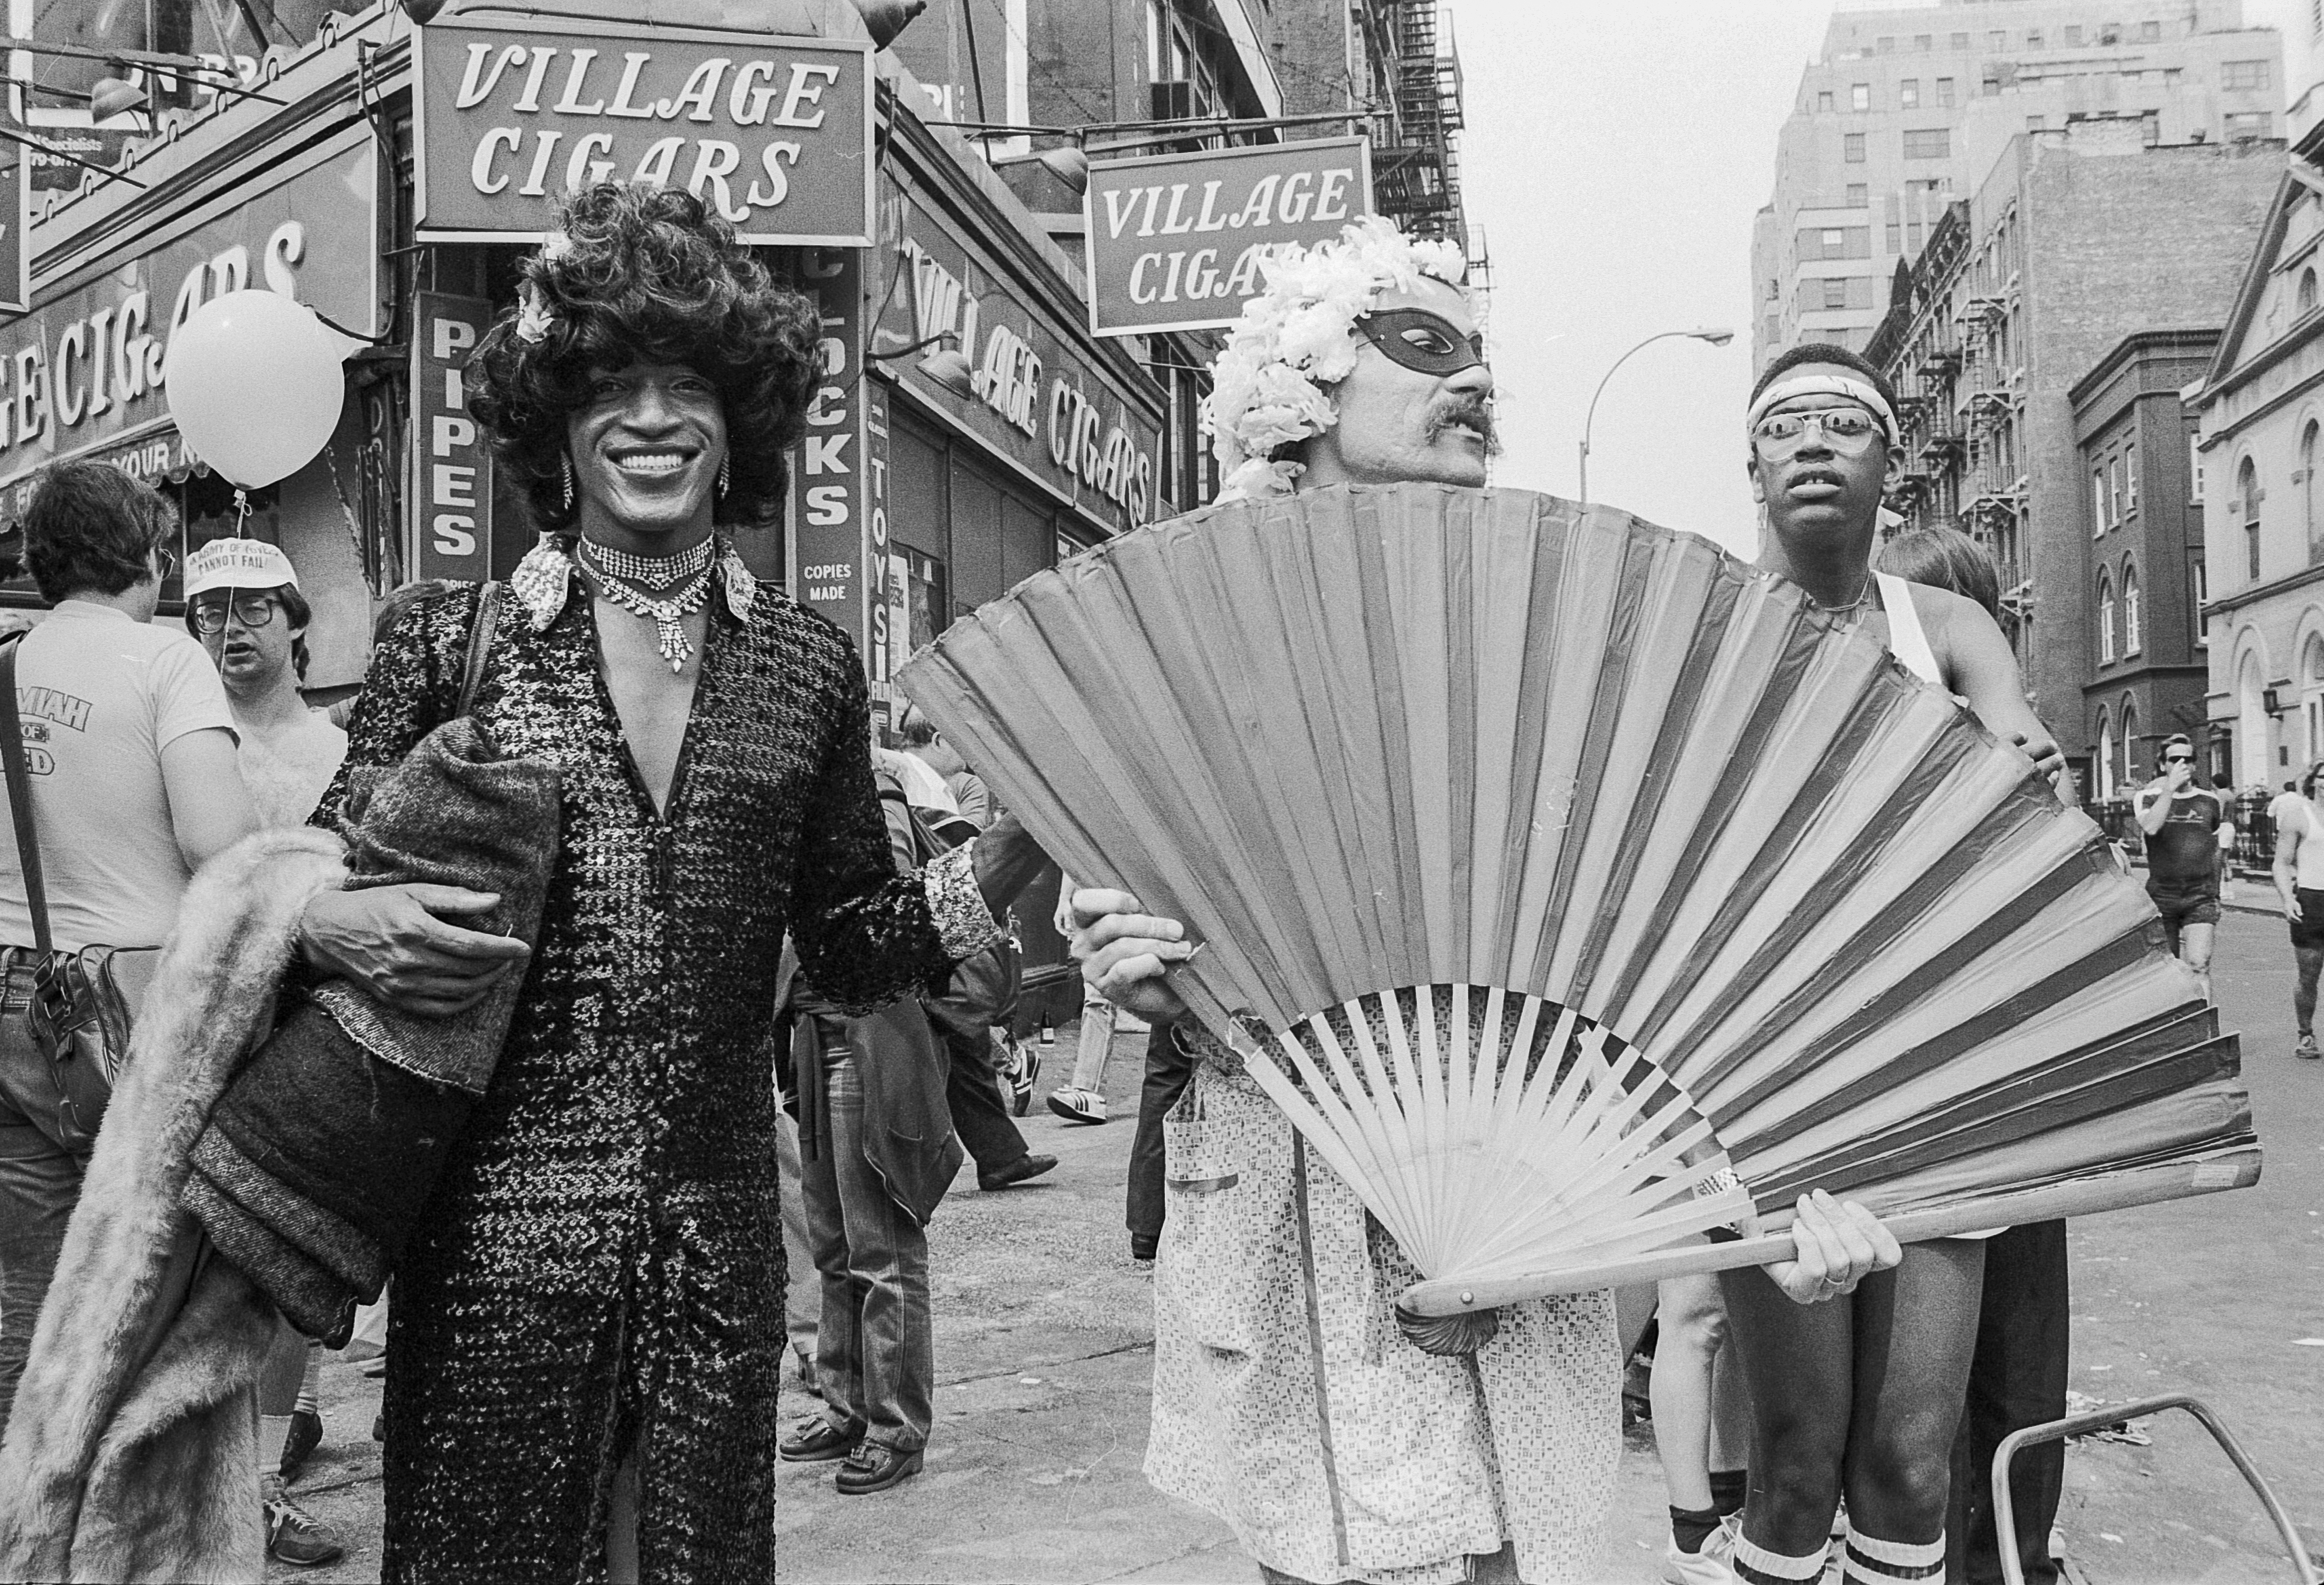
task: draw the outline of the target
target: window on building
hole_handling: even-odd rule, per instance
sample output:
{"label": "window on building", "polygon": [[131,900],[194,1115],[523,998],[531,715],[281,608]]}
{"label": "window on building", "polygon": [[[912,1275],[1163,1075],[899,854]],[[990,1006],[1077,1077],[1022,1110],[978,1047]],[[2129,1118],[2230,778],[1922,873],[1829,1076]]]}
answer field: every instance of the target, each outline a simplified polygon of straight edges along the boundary
{"label": "window on building", "polygon": [[2262,139],[2273,136],[2273,117],[2269,112],[2231,113],[2223,116],[2223,134],[2228,142]]}
{"label": "window on building", "polygon": [[2094,539],[2102,536],[2111,525],[2108,519],[2107,492],[2103,470],[2092,474],[2091,508]]}
{"label": "window on building", "polygon": [[2190,459],[2189,480],[2189,500],[2190,504],[2200,505],[2204,497],[2204,464],[2199,431],[2190,431],[2188,435]]}
{"label": "window on building", "polygon": [[2098,660],[2101,664],[2110,663],[2116,659],[2116,611],[2112,583],[2109,575],[2102,570],[2098,579],[2097,598],[2098,623]]}
{"label": "window on building", "polygon": [[1895,51],[1895,39],[1892,36],[1881,36],[1877,39],[1877,52],[1885,54]]}
{"label": "window on building", "polygon": [[2137,450],[2135,441],[2126,445],[2124,455],[2125,496],[2126,514],[2135,515],[2138,509],[2139,486],[2137,466]]}
{"label": "window on building", "polygon": [[1844,278],[1826,278],[1821,283],[1821,306],[1827,310],[1840,310],[1848,307],[1848,281]]}
{"label": "window on building", "polygon": [[2026,129],[2030,132],[2040,132],[2045,129],[2045,117],[2041,115],[2029,115],[2026,119]]}
{"label": "window on building", "polygon": [[2098,32],[2098,42],[2101,46],[2116,46],[2122,42],[2122,31],[2120,23],[2109,22],[2101,25]]}
{"label": "window on building", "polygon": [[2000,51],[2007,49],[2008,34],[2005,30],[1990,30],[1987,34],[1987,47],[1994,51]]}
{"label": "window on building", "polygon": [[1948,77],[1937,79],[1935,82],[1935,103],[1941,107],[1952,107],[1956,102],[1955,79]]}
{"label": "window on building", "polygon": [[1867,162],[1866,139],[1868,134],[1861,133],[1850,133],[1843,134],[1843,158],[1845,162],[1857,163]]}
{"label": "window on building", "polygon": [[2271,62],[2262,60],[2227,61],[2221,64],[2221,88],[2228,90],[2248,90],[2264,89],[2271,86]]}
{"label": "window on building", "polygon": [[1949,48],[1955,51],[1965,51],[1970,48],[1970,35],[1965,32],[1956,32],[1950,34]]}
{"label": "window on building", "polygon": [[2062,30],[2062,42],[2065,47],[2073,48],[2081,46],[2084,41],[2084,29],[2079,24],[2066,24]]}
{"label": "window on building", "polygon": [[2161,24],[2159,21],[2148,20],[2139,23],[2139,38],[2141,42],[2159,42],[2161,35]]}
{"label": "window on building", "polygon": [[1851,110],[1865,111],[1870,108],[1870,85],[1864,83],[1856,83],[1851,86],[1850,94]]}
{"label": "window on building", "polygon": [[1988,74],[1982,77],[1980,84],[1980,94],[1985,97],[1995,97],[2000,93],[2000,82],[1997,75]]}
{"label": "window on building", "polygon": [[2097,792],[2099,799],[2111,799],[2115,791],[2115,740],[2110,717],[2103,708],[2098,712],[2097,733]]}
{"label": "window on building", "polygon": [[2304,269],[2296,290],[2296,311],[2303,315],[2314,309],[2317,303],[2317,273],[2313,266]]}
{"label": "window on building", "polygon": [[2121,589],[2124,649],[2125,656],[2138,654],[2143,647],[2143,617],[2140,584],[2135,564],[2126,561],[2124,569]]}
{"label": "window on building", "polygon": [[2316,477],[2319,448],[2319,423],[2311,419],[2302,430],[2299,448],[2301,496],[2304,533],[2309,548],[2308,556],[2311,565],[2324,557],[2324,544],[2319,544],[2319,527],[2318,506],[2319,482]]}
{"label": "window on building", "polygon": [[2202,551],[2197,550],[2190,555],[2190,584],[2191,598],[2189,607],[2192,625],[2192,643],[2199,649],[2208,644],[2208,623],[2201,611],[2208,598],[2208,571]]}
{"label": "window on building", "polygon": [[1817,110],[1821,113],[1832,113],[1836,107],[1834,92],[1828,90],[1821,90],[1817,96]]}
{"label": "window on building", "polygon": [[1905,109],[1918,108],[1920,105],[1920,84],[1918,79],[1904,79],[1898,83],[1899,107]]}
{"label": "window on building", "polygon": [[2108,459],[2106,473],[2108,499],[2108,526],[2119,525],[2123,519],[2121,462],[2118,457]]}
{"label": "window on building", "polygon": [[2236,499],[2235,505],[2243,515],[2246,556],[2246,574],[2248,580],[2257,581],[2261,575],[2261,496],[2254,463],[2246,457],[2239,466],[2236,477]]}
{"label": "window on building", "polygon": [[1868,209],[1868,185],[1864,183],[1852,183],[1846,186],[1846,207],[1852,209]]}
{"label": "window on building", "polygon": [[2042,29],[2028,29],[2025,37],[2026,48],[2030,50],[2040,50],[2045,47],[2045,35]]}
{"label": "window on building", "polygon": [[1906,160],[1944,159],[1950,155],[1950,129],[1937,128],[1906,130],[1903,134],[1903,154]]}

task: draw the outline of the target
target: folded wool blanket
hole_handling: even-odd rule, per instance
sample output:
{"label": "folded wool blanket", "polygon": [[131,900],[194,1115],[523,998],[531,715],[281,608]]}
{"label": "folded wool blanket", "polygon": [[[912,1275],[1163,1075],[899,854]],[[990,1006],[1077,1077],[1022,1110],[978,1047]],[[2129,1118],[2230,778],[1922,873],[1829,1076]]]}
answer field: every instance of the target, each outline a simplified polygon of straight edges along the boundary
{"label": "folded wool blanket", "polygon": [[[223,1254],[251,1277],[300,1330],[337,1347],[348,1338],[356,1304],[376,1298],[475,1103],[488,1085],[521,989],[521,976],[509,975],[473,1010],[456,1019],[417,1018],[383,1006],[348,980],[327,981],[287,1015],[225,1091],[194,1146],[183,1200]],[[456,885],[500,894],[493,909],[463,923],[535,942],[558,839],[558,771],[542,760],[502,758],[474,722],[462,718],[435,730],[399,765],[378,774],[349,809],[349,888],[412,883]]]}

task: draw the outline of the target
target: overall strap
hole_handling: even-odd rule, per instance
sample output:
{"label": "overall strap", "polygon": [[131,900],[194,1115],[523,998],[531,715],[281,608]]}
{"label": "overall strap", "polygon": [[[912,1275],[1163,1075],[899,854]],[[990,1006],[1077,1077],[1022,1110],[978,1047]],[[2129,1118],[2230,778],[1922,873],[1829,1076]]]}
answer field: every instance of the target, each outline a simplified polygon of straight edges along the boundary
{"label": "overall strap", "polygon": [[1898,662],[1920,677],[1941,688],[1946,685],[1919,617],[1907,580],[1888,574],[1876,573],[1876,582],[1889,624],[1888,647]]}
{"label": "overall strap", "polygon": [[4,765],[16,843],[36,946],[44,958],[53,951],[36,830],[33,821],[29,766],[23,747],[16,684],[19,653],[24,635],[21,632],[0,642],[0,764]]}

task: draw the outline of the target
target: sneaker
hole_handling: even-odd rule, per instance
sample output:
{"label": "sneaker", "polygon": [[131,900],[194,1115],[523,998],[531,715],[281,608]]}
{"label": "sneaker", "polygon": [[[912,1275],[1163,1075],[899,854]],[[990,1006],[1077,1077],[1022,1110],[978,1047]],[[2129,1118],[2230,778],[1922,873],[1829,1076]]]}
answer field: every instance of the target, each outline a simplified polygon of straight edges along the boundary
{"label": "sneaker", "polygon": [[1099,1091],[1068,1087],[1052,1091],[1047,1100],[1051,1112],[1069,1122],[1085,1124],[1102,1124],[1108,1121],[1107,1103]]}
{"label": "sneaker", "polygon": [[1701,1551],[1692,1553],[1681,1552],[1674,1541],[1668,1543],[1655,1579],[1665,1585],[1737,1585],[1738,1577],[1727,1557],[1713,1555],[1713,1547],[1720,1533],[1715,1531]]}
{"label": "sneaker", "polygon": [[1028,1114],[1041,1065],[1039,1047],[1028,1042],[1002,1036],[996,1031],[993,1037],[1001,1049],[1001,1075],[1010,1092],[1009,1108],[1015,1117],[1021,1117]]}
{"label": "sneaker", "polygon": [[2311,1061],[2324,1059],[2324,1052],[2320,1052],[2316,1039],[2312,1033],[2301,1033],[2295,1046],[2293,1055],[2299,1059]]}
{"label": "sneaker", "polygon": [[280,1458],[279,1471],[285,1485],[294,1482],[309,1458],[319,1445],[322,1435],[322,1426],[318,1414],[312,1410],[297,1410],[291,1414]]}
{"label": "sneaker", "polygon": [[271,1484],[262,1497],[267,1555],[278,1561],[300,1566],[318,1566],[338,1561],[346,1550],[333,1532],[288,1498],[279,1486]]}

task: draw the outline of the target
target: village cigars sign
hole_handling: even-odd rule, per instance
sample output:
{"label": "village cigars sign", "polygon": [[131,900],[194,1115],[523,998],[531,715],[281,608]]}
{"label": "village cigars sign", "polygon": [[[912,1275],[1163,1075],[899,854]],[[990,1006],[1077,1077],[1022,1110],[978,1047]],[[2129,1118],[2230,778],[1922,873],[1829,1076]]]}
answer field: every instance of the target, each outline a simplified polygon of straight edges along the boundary
{"label": "village cigars sign", "polygon": [[556,205],[568,190],[608,181],[686,188],[729,222],[746,244],[867,246],[872,240],[872,54],[866,41],[798,39],[686,28],[593,24],[586,35],[454,19],[418,29],[416,93],[420,239],[440,241],[539,241],[552,226]]}
{"label": "village cigars sign", "polygon": [[1355,136],[1093,163],[1084,200],[1092,334],[1102,337],[1224,327],[1266,286],[1259,264],[1270,250],[1288,243],[1309,245],[1336,237],[1350,220],[1372,212],[1369,140]]}

